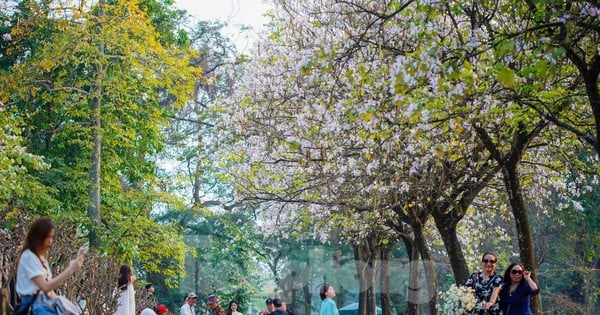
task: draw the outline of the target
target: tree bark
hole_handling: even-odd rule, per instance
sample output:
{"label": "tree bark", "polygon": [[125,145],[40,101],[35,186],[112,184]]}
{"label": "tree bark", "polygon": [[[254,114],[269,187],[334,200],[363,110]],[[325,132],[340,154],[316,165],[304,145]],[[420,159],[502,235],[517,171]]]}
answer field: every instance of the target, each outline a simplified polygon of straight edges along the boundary
{"label": "tree bark", "polygon": [[[504,180],[515,222],[518,238],[520,258],[522,263],[526,269],[532,271],[531,277],[537,284],[537,266],[535,260],[533,239],[525,205],[522,194],[522,191],[518,177],[518,163],[514,160],[512,163],[508,163],[503,170],[504,176]],[[531,303],[531,309],[534,314],[543,314],[540,294],[533,296]]]}
{"label": "tree bark", "polygon": [[312,299],[312,295],[311,293],[309,284],[305,284],[303,287],[304,308],[304,315],[311,315],[312,311],[312,305],[311,303]]}
{"label": "tree bark", "polygon": [[425,273],[426,278],[427,292],[426,292],[428,299],[429,310],[428,314],[438,314],[437,306],[438,302],[438,280],[435,265],[432,259],[422,226],[419,224],[413,225],[413,230],[415,237],[415,242],[416,246],[419,251]]}
{"label": "tree bark", "polygon": [[417,315],[418,313],[420,284],[419,285],[420,271],[418,263],[419,259],[419,253],[414,244],[414,241],[406,236],[402,238],[406,248],[409,258],[409,265],[410,267],[409,278],[407,306],[407,315]]}
{"label": "tree bark", "polygon": [[370,236],[358,245],[354,245],[354,249],[355,263],[359,278],[359,306],[358,315],[371,315],[376,314],[376,299],[375,295],[377,274],[379,267],[380,248],[377,244],[379,240],[372,236]]}
{"label": "tree bark", "polygon": [[454,221],[444,220],[441,216],[437,215],[435,210],[433,217],[437,228],[442,238],[449,260],[455,280],[456,285],[464,284],[468,280],[469,272],[466,260],[456,232],[456,228],[459,221],[458,220]]}
{"label": "tree bark", "polygon": [[382,248],[380,255],[381,255],[380,260],[380,272],[379,276],[380,280],[380,298],[382,311],[382,315],[392,315],[392,306],[390,278],[390,261],[393,247],[388,244]]}
{"label": "tree bark", "polygon": [[[102,75],[105,69],[99,64],[96,69],[96,84],[91,89],[92,100],[91,111],[93,146],[93,151],[91,157],[91,167],[89,172],[90,184],[88,195],[90,199],[90,204],[88,208],[88,216],[92,224],[90,229],[89,242],[91,247],[99,247],[102,243],[96,230],[100,225],[102,220],[101,211],[101,195],[100,191],[101,165],[102,139],[102,117],[101,113],[102,81]],[[99,0],[100,9],[97,14],[100,16],[104,15],[103,6],[106,0]],[[105,48],[104,43],[100,42],[98,46],[100,53],[104,53]]]}
{"label": "tree bark", "polygon": [[90,184],[88,195],[90,199],[90,204],[88,208],[88,216],[91,221],[92,227],[90,230],[89,238],[90,246],[95,247],[100,247],[101,241],[96,230],[100,225],[102,219],[100,209],[100,188],[101,166],[102,137],[101,124],[101,103],[100,98],[101,92],[101,88],[99,85],[96,92],[92,100],[92,122],[93,144],[93,150],[91,158],[91,166],[89,174]]}

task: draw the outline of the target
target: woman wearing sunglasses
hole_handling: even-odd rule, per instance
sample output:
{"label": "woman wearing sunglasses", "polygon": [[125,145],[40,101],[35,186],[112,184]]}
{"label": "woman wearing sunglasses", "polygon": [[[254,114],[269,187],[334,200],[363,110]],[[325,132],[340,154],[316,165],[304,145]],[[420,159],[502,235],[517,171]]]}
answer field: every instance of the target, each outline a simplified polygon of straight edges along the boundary
{"label": "woman wearing sunglasses", "polygon": [[500,294],[501,309],[505,315],[528,315],[532,314],[530,308],[530,297],[539,293],[539,288],[535,282],[531,278],[531,271],[526,271],[522,265],[518,263],[511,263],[504,273],[504,282]]}
{"label": "woman wearing sunglasses", "polygon": [[502,283],[502,278],[495,270],[497,266],[497,258],[494,253],[486,252],[482,258],[482,271],[473,273],[464,285],[473,288],[477,299],[477,304],[475,314],[498,315],[502,314],[499,306],[498,299]]}

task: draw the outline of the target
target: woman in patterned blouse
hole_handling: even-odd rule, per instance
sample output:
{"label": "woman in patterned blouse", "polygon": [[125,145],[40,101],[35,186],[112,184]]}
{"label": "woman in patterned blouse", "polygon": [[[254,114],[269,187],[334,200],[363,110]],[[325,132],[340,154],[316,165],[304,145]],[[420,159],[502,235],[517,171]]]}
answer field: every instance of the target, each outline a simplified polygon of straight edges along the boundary
{"label": "woman in patterned blouse", "polygon": [[499,293],[502,285],[502,278],[495,270],[497,266],[497,257],[494,253],[486,252],[482,258],[482,271],[473,273],[467,281],[465,285],[474,289],[477,300],[476,314],[498,315],[502,314],[498,300]]}

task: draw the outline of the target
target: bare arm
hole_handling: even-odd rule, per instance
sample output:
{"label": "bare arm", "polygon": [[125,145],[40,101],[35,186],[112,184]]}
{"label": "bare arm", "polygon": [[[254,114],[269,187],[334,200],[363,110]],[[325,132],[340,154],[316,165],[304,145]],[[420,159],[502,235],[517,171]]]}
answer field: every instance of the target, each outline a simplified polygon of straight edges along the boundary
{"label": "bare arm", "polygon": [[83,253],[80,252],[78,256],[74,259],[70,261],[68,268],[55,277],[47,281],[44,275],[39,275],[31,280],[44,292],[51,298],[55,297],[54,289],[55,289],[63,283],[78,269],[82,266],[83,262]]}
{"label": "bare arm", "polygon": [[528,284],[532,290],[532,291],[536,291],[538,290],[538,286],[537,285],[531,278],[531,271],[524,271],[523,275]]}
{"label": "bare arm", "polygon": [[501,286],[497,286],[499,287],[494,288],[490,297],[490,300],[484,304],[484,310],[488,310],[490,308],[495,304],[496,304],[500,290],[501,290]]}

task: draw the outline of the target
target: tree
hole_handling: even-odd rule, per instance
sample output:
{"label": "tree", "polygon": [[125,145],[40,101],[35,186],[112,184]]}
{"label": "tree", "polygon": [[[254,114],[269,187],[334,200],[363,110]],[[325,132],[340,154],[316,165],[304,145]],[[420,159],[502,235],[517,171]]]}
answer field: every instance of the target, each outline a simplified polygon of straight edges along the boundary
{"label": "tree", "polygon": [[[39,6],[34,3],[29,4],[22,24],[13,30],[15,37],[11,47],[18,48],[22,41],[33,40],[35,49],[22,51],[14,48],[13,55],[25,61],[14,65],[7,74],[7,97],[24,123],[24,134],[32,151],[45,156],[53,166],[48,173],[39,173],[47,185],[57,185],[64,211],[75,215],[85,223],[85,218],[80,209],[91,207],[88,227],[92,244],[104,237],[103,248],[108,251],[115,252],[126,262],[143,252],[145,266],[150,270],[156,270],[154,256],[170,255],[181,261],[184,255],[180,237],[167,225],[158,226],[149,216],[153,207],[161,197],[154,174],[154,163],[149,157],[162,149],[160,129],[166,122],[167,108],[160,106],[168,94],[174,107],[186,101],[192,90],[195,70],[189,66],[190,51],[162,46],[146,15],[138,7],[136,2],[119,2],[111,5],[102,2],[92,7],[69,7],[60,12],[51,4]],[[173,276],[181,266],[172,265],[173,269],[166,269],[165,274]],[[169,247],[172,251],[157,247],[164,242],[178,245]],[[165,234],[146,234],[147,230],[162,230]],[[151,238],[136,238],[140,234],[151,235]],[[101,159],[107,162],[99,169]],[[39,38],[31,35],[45,34]]]}
{"label": "tree", "polygon": [[[590,146],[596,153],[600,153],[600,94],[599,89],[600,59],[596,44],[600,35],[600,4],[596,1],[587,1],[583,0],[564,3],[537,3],[532,1],[520,2],[523,19],[520,26],[508,32],[501,33],[500,40],[519,40],[536,41],[539,48],[555,52],[555,66],[569,76],[564,82],[560,91],[560,98],[570,100],[570,102],[560,102],[554,106],[546,106],[542,103],[533,103],[529,104],[540,116],[573,133],[584,143]],[[547,62],[541,61],[536,65],[541,72],[550,67]],[[576,105],[567,105],[571,103]]]}

